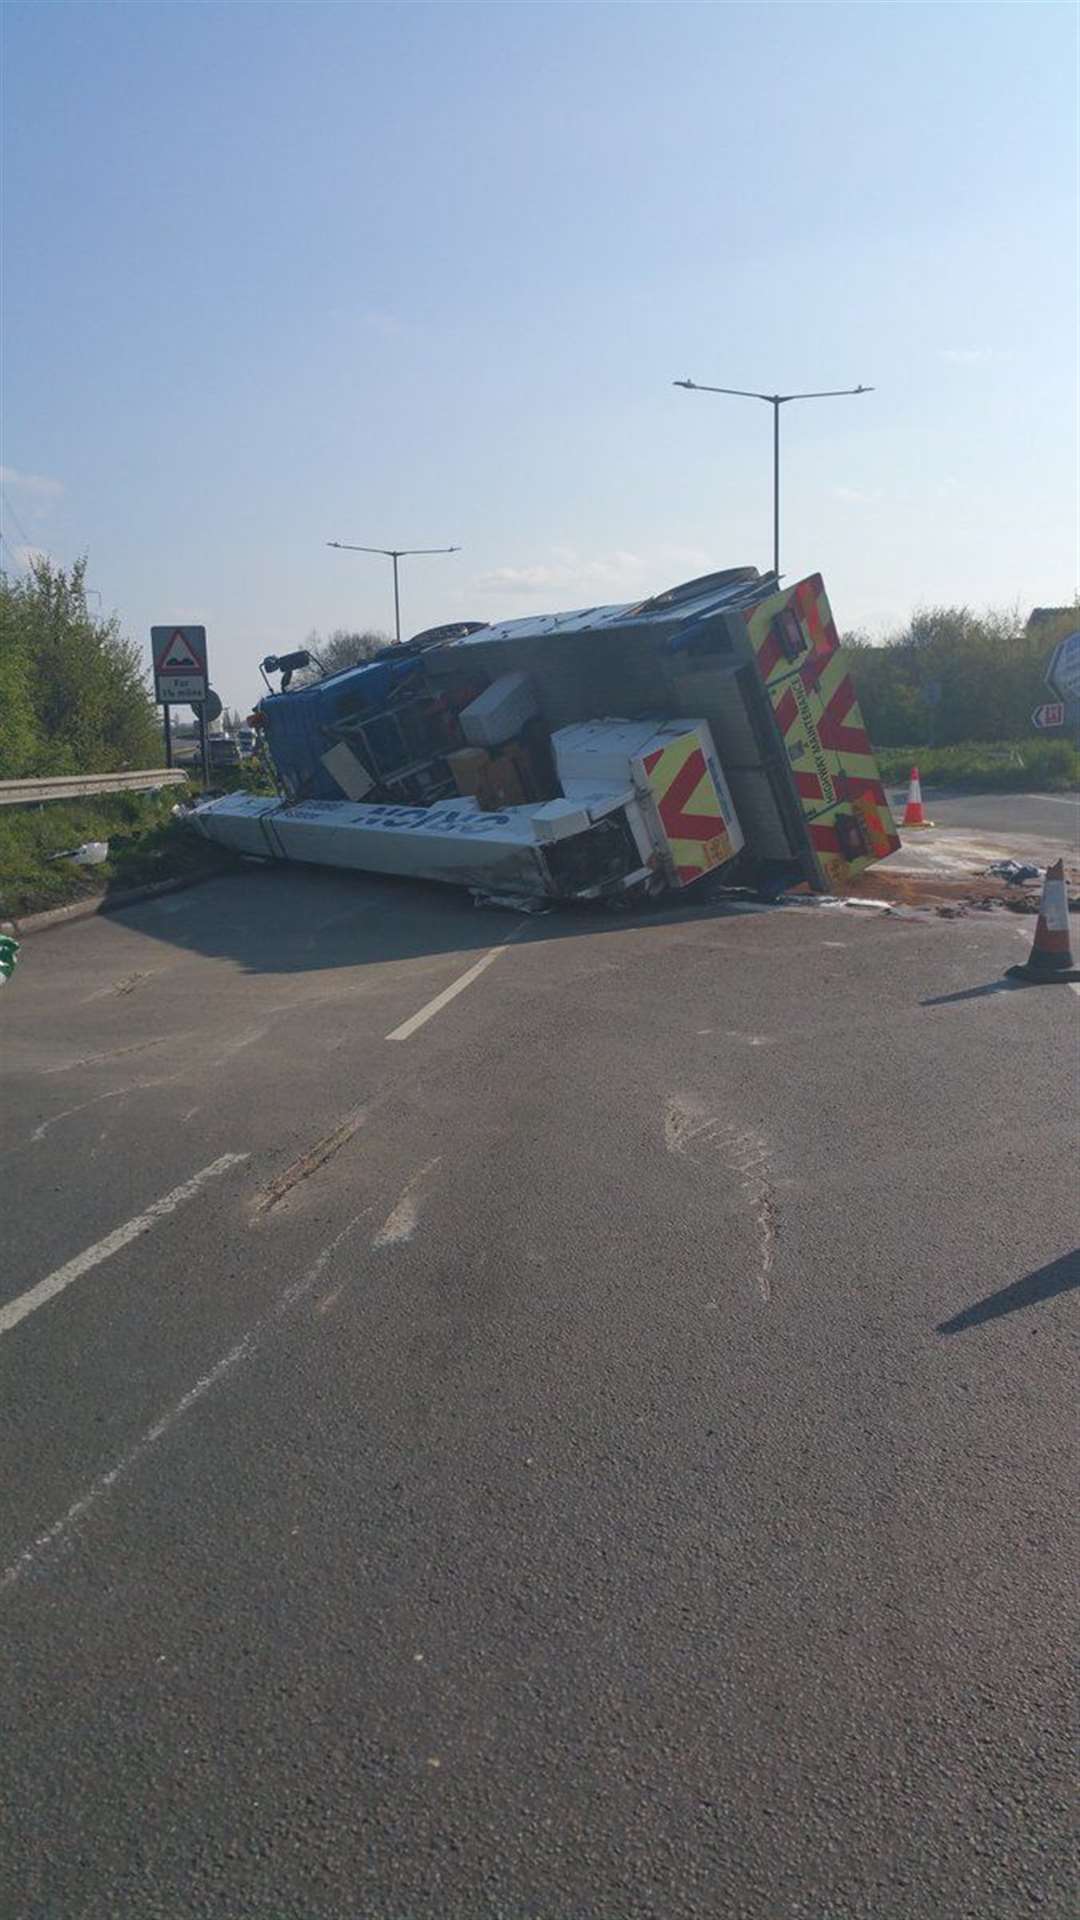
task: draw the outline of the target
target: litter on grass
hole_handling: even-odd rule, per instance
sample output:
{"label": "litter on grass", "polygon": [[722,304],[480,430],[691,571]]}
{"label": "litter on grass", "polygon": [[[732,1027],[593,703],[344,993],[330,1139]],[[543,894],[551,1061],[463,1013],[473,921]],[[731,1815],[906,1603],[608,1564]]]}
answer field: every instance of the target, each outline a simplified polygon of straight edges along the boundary
{"label": "litter on grass", "polygon": [[50,861],[69,859],[82,866],[90,866],[104,863],[109,857],[109,843],[105,841],[87,841],[73,849],[61,850],[46,856]]}

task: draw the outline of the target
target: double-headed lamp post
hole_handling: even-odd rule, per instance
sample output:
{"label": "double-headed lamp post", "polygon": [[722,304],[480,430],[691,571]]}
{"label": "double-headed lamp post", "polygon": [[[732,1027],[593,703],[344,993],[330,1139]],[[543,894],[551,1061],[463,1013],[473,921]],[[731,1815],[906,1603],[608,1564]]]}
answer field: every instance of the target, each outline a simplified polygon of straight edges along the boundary
{"label": "double-headed lamp post", "polygon": [[780,444],[779,423],[781,406],[791,402],[817,398],[854,396],[874,391],[872,387],[860,385],[853,389],[833,390],[785,394],[770,394],[705,385],[687,379],[674,381],[673,384],[684,389],[758,399],[772,406],[773,412],[773,571],[779,578],[780,466]]}
{"label": "double-headed lamp post", "polygon": [[393,566],[395,616],[395,641],[400,645],[401,633],[398,565],[400,558],[419,555],[445,554],[460,551],[460,545],[439,549],[390,549],[353,545],[330,540],[326,545],[342,550],[372,553],[391,558]]}

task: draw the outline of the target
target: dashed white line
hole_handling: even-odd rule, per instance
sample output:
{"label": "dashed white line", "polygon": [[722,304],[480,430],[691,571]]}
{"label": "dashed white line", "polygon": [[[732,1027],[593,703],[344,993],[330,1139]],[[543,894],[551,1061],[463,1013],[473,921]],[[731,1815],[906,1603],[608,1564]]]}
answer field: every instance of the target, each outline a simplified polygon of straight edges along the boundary
{"label": "dashed white line", "polygon": [[386,1040],[398,1042],[407,1040],[470,985],[505,952],[510,943],[506,942],[493,948],[448,987],[437,995],[417,1012],[387,1035]]}
{"label": "dashed white line", "polygon": [[9,1332],[24,1319],[95,1267],[101,1264],[197,1194],[207,1182],[220,1176],[249,1157],[246,1152],[225,1154],[101,1240],[74,1257],[20,1296],[0,1308],[0,1335]]}

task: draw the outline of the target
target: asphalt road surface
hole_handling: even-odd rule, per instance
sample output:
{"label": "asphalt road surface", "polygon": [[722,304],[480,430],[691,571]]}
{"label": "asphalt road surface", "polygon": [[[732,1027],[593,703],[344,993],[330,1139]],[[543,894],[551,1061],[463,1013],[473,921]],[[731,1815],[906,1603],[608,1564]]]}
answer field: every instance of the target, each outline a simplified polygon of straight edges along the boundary
{"label": "asphalt road surface", "polygon": [[[980,833],[1012,836],[1029,835],[1035,840],[1060,842],[1062,853],[1075,859],[1080,855],[1080,796],[1067,794],[947,792],[924,786],[924,800],[936,823],[945,829],[972,829]],[[907,795],[907,788],[890,788],[890,800],[898,819],[902,816]]]}
{"label": "asphalt road surface", "polygon": [[1032,925],[1003,912],[949,921],[830,906],[518,920],[424,889],[311,870],[252,870],[118,914],[31,937],[0,1003],[5,1258],[0,1276],[0,1910],[6,1919],[453,1920],[918,1920],[1075,1912],[1071,1800],[1076,1285],[1076,993],[1001,986]]}

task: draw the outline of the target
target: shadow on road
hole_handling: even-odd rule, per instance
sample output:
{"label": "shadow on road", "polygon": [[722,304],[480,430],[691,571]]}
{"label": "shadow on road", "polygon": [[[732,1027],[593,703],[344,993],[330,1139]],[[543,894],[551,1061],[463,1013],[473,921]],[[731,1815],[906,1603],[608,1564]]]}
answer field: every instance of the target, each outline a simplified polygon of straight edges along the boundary
{"label": "shadow on road", "polygon": [[112,915],[144,935],[193,954],[227,960],[248,975],[320,972],[440,954],[488,950],[512,934],[529,942],[767,911],[767,906],[723,903],[700,894],[695,900],[634,913],[616,913],[599,905],[563,906],[527,919],[509,909],[476,907],[462,891],[404,878],[366,875],[295,863],[287,867],[249,866],[162,901],[145,902]]}
{"label": "shadow on road", "polygon": [[1080,1249],[1076,1249],[967,1308],[949,1320],[939,1324],[935,1330],[944,1335],[954,1334],[1052,1298],[1080,1286]]}
{"label": "shadow on road", "polygon": [[931,1007],[952,1004],[972,1000],[1002,992],[1014,991],[1017,983],[1003,978],[991,982],[947,994],[922,999],[919,1004],[924,1007]]}

